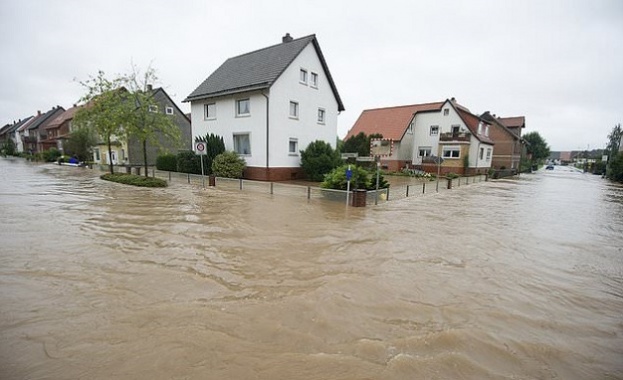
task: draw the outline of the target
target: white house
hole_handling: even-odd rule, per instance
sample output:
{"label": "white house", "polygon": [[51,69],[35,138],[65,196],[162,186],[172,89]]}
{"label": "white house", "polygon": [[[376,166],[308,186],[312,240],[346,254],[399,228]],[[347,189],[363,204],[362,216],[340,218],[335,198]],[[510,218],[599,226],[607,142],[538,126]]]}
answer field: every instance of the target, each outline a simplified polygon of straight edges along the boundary
{"label": "white house", "polygon": [[494,142],[489,136],[490,125],[484,120],[473,114],[466,108],[460,105],[453,98],[445,101],[438,111],[416,113],[412,122],[414,131],[413,156],[413,165],[427,171],[434,172],[436,168],[436,164],[426,157],[439,156],[444,159],[441,169],[442,173],[470,174],[479,173],[485,173],[491,166],[494,146]]}
{"label": "white house", "polygon": [[212,133],[223,137],[226,149],[235,151],[245,159],[247,166],[245,178],[264,180],[282,180],[298,178],[302,175],[299,151],[304,149],[315,140],[325,141],[335,148],[337,133],[337,117],[344,107],[316,37],[312,35],[293,40],[288,33],[279,44],[228,59],[183,101],[191,103],[192,138]]}

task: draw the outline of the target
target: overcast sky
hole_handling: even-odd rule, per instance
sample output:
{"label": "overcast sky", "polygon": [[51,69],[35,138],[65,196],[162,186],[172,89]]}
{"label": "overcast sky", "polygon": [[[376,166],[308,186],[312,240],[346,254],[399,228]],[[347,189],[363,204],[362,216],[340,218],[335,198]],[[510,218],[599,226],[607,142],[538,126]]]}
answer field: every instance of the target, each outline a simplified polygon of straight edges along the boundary
{"label": "overcast sky", "polygon": [[77,83],[102,70],[110,76],[130,71],[132,62],[143,69],[151,64],[157,71],[162,85],[185,113],[190,105],[181,102],[227,58],[281,42],[281,37],[288,31],[294,38],[316,34],[346,109],[338,118],[338,136],[343,137],[364,109],[439,101],[452,97],[478,115],[487,110],[502,116],[525,115],[527,132],[538,130],[553,150],[573,150],[603,148],[614,125],[623,122],[623,0],[506,0],[354,1],[325,0],[313,1],[274,0],[254,1],[218,0],[211,1],[127,0],[0,0],[0,45],[2,53],[0,76],[0,126],[58,105],[68,108],[83,95],[84,89]]}

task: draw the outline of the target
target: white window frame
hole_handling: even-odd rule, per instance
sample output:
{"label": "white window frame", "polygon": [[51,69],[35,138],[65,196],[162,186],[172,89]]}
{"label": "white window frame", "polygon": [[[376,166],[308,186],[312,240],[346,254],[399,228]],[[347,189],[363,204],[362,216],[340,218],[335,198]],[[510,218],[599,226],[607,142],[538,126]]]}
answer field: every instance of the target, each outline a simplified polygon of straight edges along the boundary
{"label": "white window frame", "polygon": [[157,113],[158,111],[158,105],[149,105],[148,107],[148,111],[153,113]]}
{"label": "white window frame", "polygon": [[444,108],[443,112],[443,116],[448,116],[449,114],[449,108]]}
{"label": "white window frame", "polygon": [[308,84],[308,72],[306,69],[302,68],[300,68],[299,75],[299,83],[306,85]]}
{"label": "white window frame", "polygon": [[[250,116],[250,98],[244,98],[240,99],[237,99],[235,103],[235,107],[236,117],[246,117]],[[242,113],[241,114],[240,109],[242,102],[248,102],[247,112]]]}
{"label": "white window frame", "polygon": [[430,128],[430,136],[435,136],[439,135],[439,125],[431,125]]}
{"label": "white window frame", "polygon": [[[296,138],[291,138],[290,137],[289,142],[288,152],[290,156],[297,156],[299,155],[298,148],[298,139]],[[294,147],[294,152],[292,149],[293,145]]]}
{"label": "white window frame", "polygon": [[290,101],[289,104],[289,117],[292,119],[299,119],[300,110],[299,103],[294,101]]}
{"label": "white window frame", "polygon": [[325,124],[326,122],[326,110],[323,108],[318,108],[317,117],[317,123],[320,124]]}
{"label": "white window frame", "polygon": [[313,72],[311,72],[310,77],[310,86],[313,88],[318,88],[318,79],[319,77],[317,73]]}
{"label": "white window frame", "polygon": [[486,159],[488,162],[491,158],[492,153],[492,149],[490,148],[488,148],[487,151],[486,155]]}
{"label": "white window frame", "polygon": [[[444,146],[442,149],[442,157],[445,159],[460,159],[461,157],[461,150],[460,146]],[[454,155],[455,151],[458,154]]]}
{"label": "white window frame", "polygon": [[[461,128],[460,124],[455,124],[451,125],[451,132],[452,134],[456,134],[460,133]],[[453,131],[456,130],[456,133]]]}
{"label": "white window frame", "polygon": [[169,106],[166,106],[165,109],[165,114],[169,115],[173,115],[174,114],[174,110],[173,107]]}
{"label": "white window frame", "polygon": [[[204,104],[204,119],[207,120],[212,120],[216,119],[216,103],[214,102],[212,103],[208,103]],[[211,114],[210,111],[211,105],[212,107],[213,111]]]}
{"label": "white window frame", "polygon": [[[418,157],[430,157],[432,154],[432,147],[430,146],[418,146]],[[422,154],[423,153],[425,154]]]}
{"label": "white window frame", "polygon": [[409,134],[413,134],[414,127],[414,123],[412,123],[414,122],[410,123],[407,129],[406,133]]}
{"label": "white window frame", "polygon": [[[241,132],[237,133],[233,133],[233,149],[238,155],[243,156],[251,156],[252,152],[251,147],[251,133],[249,132]],[[238,136],[247,136],[248,144],[248,149],[246,152],[239,146],[239,142],[237,139]]]}

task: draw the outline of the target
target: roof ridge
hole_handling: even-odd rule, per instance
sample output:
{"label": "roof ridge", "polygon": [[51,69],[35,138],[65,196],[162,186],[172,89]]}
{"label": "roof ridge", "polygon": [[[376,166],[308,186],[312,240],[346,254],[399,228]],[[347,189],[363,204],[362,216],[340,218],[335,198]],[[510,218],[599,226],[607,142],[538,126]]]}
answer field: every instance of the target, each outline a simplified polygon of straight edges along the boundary
{"label": "roof ridge", "polygon": [[298,38],[288,42],[283,42],[262,48],[249,52],[227,58],[226,61],[242,57],[263,51],[280,46],[286,44],[291,44],[291,43],[300,41],[307,38],[313,39],[316,38],[315,34],[310,35]]}
{"label": "roof ridge", "polygon": [[421,103],[415,104],[396,106],[381,107],[377,108],[365,109],[363,112],[369,111],[382,110],[390,109],[403,108],[421,106],[437,104],[444,105],[442,104],[446,102],[444,101],[440,101],[442,102],[437,102]]}

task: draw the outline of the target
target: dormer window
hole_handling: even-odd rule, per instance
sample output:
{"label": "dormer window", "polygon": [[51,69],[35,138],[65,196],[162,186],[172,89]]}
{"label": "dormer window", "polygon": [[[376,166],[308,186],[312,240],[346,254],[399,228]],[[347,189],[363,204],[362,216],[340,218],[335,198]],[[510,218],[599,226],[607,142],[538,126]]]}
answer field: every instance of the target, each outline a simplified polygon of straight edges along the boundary
{"label": "dormer window", "polygon": [[489,127],[490,126],[486,125],[485,124],[484,131],[485,136],[489,136]]}
{"label": "dormer window", "polygon": [[300,69],[300,74],[299,79],[300,83],[307,85],[308,78],[308,74],[307,70],[303,69]]}

